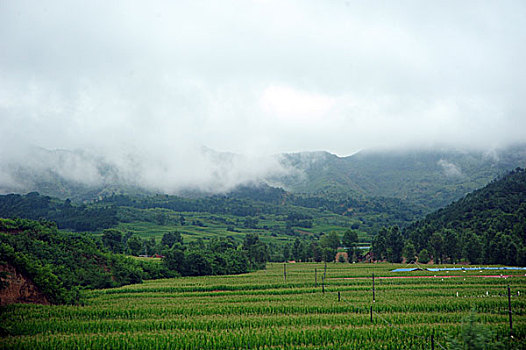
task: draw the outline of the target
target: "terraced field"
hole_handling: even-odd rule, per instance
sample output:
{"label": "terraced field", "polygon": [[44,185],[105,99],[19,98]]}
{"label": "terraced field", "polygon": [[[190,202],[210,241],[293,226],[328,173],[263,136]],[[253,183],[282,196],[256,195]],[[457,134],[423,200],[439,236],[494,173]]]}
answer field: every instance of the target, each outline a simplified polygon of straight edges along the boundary
{"label": "terraced field", "polygon": [[[388,271],[399,266],[388,264],[328,264],[323,286],[324,264],[287,264],[285,278],[283,264],[270,264],[266,270],[243,275],[184,278],[154,281],[113,289],[92,291],[87,294],[83,306],[14,305],[4,309],[1,316],[2,327],[12,335],[0,338],[0,348],[55,349],[93,348],[102,349],[237,349],[312,349],[327,348],[350,349],[432,349],[447,348],[448,338],[459,334],[468,315],[473,314],[493,332],[493,340],[515,348],[523,348],[526,341],[526,276],[519,274],[509,277],[480,277],[483,273],[475,271],[435,277],[432,272],[394,273]],[[509,341],[508,284],[512,290],[513,324],[513,339]],[[372,272],[377,277],[400,276],[434,276],[424,278],[375,278],[375,303],[372,302]]]}

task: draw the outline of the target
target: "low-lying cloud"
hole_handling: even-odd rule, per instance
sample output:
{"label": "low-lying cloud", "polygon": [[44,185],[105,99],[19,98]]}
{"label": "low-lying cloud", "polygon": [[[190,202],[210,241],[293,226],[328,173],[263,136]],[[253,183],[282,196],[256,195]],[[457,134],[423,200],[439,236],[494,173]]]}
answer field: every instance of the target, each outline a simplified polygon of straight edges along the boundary
{"label": "low-lying cloud", "polygon": [[445,175],[449,177],[461,177],[464,175],[463,174],[459,166],[455,165],[455,164],[443,159],[440,159],[437,163],[442,169]]}
{"label": "low-lying cloud", "polygon": [[[0,19],[0,182],[12,185],[20,182],[13,173],[14,164],[37,169],[52,169],[64,177],[86,183],[100,183],[99,159],[117,170],[118,178],[174,191],[186,185],[219,190],[287,171],[273,155],[285,152],[324,150],[346,156],[360,149],[443,146],[488,149],[526,141],[526,69],[523,63],[526,59],[526,6],[522,1],[487,2],[365,3],[358,1],[325,2],[311,1],[235,1],[209,2],[156,0],[147,4],[113,1],[34,2],[22,0],[3,4]],[[31,150],[42,148],[48,150],[81,150],[97,161],[67,157],[58,163]],[[219,161],[204,149],[235,153],[240,156]]]}

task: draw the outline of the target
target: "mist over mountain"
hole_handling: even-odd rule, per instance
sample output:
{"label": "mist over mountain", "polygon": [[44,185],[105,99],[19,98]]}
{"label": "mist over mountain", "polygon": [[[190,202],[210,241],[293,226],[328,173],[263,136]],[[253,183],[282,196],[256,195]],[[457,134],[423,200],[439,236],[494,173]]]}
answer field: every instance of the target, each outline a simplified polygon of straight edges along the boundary
{"label": "mist over mountain", "polygon": [[247,185],[261,183],[271,183],[268,179],[294,173],[295,169],[288,169],[279,161],[279,157],[249,157],[228,153],[220,153],[204,147],[197,153],[198,157],[194,157],[186,162],[176,155],[172,157],[146,157],[140,154],[128,154],[122,157],[108,157],[81,150],[47,150],[40,148],[32,148],[19,157],[0,157],[0,193],[24,193],[34,191],[60,198],[70,198],[76,200],[90,200],[113,193],[142,194],[162,193],[173,194],[189,194],[193,193],[210,194],[225,193],[240,185]]}
{"label": "mist over mountain", "polygon": [[34,191],[63,199],[68,198],[78,201],[99,199],[115,193],[147,195],[155,193],[175,194],[185,196],[198,196],[229,193],[240,186],[248,187],[262,185],[281,188],[289,192],[336,199],[380,197],[400,199],[415,207],[423,208],[426,212],[442,207],[472,191],[485,185],[497,176],[515,168],[526,166],[526,144],[498,150],[486,151],[430,150],[362,151],[347,157],[340,157],[327,152],[309,152],[282,154],[266,157],[250,157],[229,153],[217,152],[207,148],[202,149],[200,163],[177,167],[171,163],[155,162],[151,160],[145,164],[141,158],[129,156],[124,160],[116,161],[84,151],[78,151],[34,149],[23,157],[23,161],[12,159],[3,162],[0,174],[0,193],[25,193]]}
{"label": "mist over mountain", "polygon": [[[493,154],[506,160],[509,145],[526,141],[526,87],[525,4],[521,1],[464,3],[452,2],[378,4],[355,1],[224,1],[212,4],[189,1],[142,3],[115,2],[111,7],[102,1],[73,1],[66,11],[62,1],[52,0],[36,3],[23,0],[7,2],[0,13],[0,193],[38,191],[64,198],[91,199],[114,192],[149,192],[179,194],[226,193],[241,185],[265,184],[296,192],[393,197],[441,205],[485,183],[502,170],[521,164],[506,164],[481,151],[457,152],[450,149],[487,150],[504,147]],[[392,150],[404,147],[410,151],[356,151],[376,149]],[[298,153],[321,149],[331,153]],[[445,151],[437,151],[432,145],[448,146]]]}
{"label": "mist over mountain", "polygon": [[323,193],[331,195],[344,193],[353,196],[375,196],[399,198],[432,209],[440,208],[476,189],[482,187],[498,176],[518,167],[523,167],[526,163],[526,145],[522,144],[496,150],[484,151],[477,150],[465,151],[450,149],[403,150],[385,151],[362,151],[348,157],[340,157],[324,152],[289,154],[284,156],[285,164],[296,169],[301,169],[300,176],[289,176],[282,179],[283,186],[293,192],[301,192],[315,194]]}

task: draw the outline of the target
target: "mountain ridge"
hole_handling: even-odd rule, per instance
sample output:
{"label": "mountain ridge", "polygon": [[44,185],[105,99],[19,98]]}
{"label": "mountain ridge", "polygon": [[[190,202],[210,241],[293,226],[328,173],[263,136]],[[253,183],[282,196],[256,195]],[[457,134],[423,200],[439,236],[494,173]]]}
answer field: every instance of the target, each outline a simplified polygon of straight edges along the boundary
{"label": "mountain ridge", "polygon": [[[133,171],[129,169],[122,169],[116,164],[87,152],[62,150],[50,151],[41,149],[37,152],[38,162],[23,164],[6,164],[0,178],[0,193],[26,193],[35,191],[45,195],[78,202],[98,200],[114,194],[128,194],[136,196],[146,196],[154,194],[174,194],[189,197],[207,196],[215,193],[226,194],[244,186],[253,187],[261,184],[284,189],[288,192],[341,200],[350,197],[360,199],[375,197],[395,198],[406,201],[429,212],[444,206],[472,191],[485,185],[498,176],[517,167],[526,167],[526,143],[504,149],[489,151],[461,151],[450,149],[400,150],[385,151],[377,150],[363,150],[349,156],[341,157],[325,151],[280,154],[274,157],[281,167],[276,173],[264,174],[253,179],[245,179],[230,188],[219,188],[217,192],[210,192],[213,186],[183,188],[173,193],[150,187],[140,181],[140,177],[132,177]],[[230,153],[222,153],[207,149],[205,155],[218,164],[227,158],[228,164],[211,169],[217,173],[234,166],[237,155]],[[16,179],[16,186],[11,183],[6,178]],[[217,182],[221,180],[221,174],[215,174]],[[253,163],[240,163],[245,167]]]}

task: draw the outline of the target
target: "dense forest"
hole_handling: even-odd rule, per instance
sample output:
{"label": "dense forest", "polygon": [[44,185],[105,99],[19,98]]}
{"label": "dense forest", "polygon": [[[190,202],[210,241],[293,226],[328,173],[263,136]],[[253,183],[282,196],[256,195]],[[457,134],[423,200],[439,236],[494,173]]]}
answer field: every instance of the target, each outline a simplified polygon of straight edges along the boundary
{"label": "dense forest", "polygon": [[429,215],[424,219],[416,222],[402,231],[395,227],[380,231],[373,241],[373,250],[378,258],[386,258],[391,261],[401,261],[403,254],[410,262],[418,255],[418,261],[427,261],[431,258],[436,262],[456,262],[465,261],[474,264],[491,264],[526,265],[526,173],[524,169],[518,168],[503,177],[496,179],[486,186],[469,194],[463,198]]}
{"label": "dense forest", "polygon": [[22,218],[35,220],[44,219],[51,221],[56,222],[59,228],[64,229],[71,229],[77,231],[93,231],[113,227],[118,223],[117,216],[117,211],[115,207],[108,206],[78,205],[72,204],[70,200],[60,200],[52,198],[48,196],[43,196],[35,192],[26,195],[12,194],[0,196],[0,217],[5,218]]}

